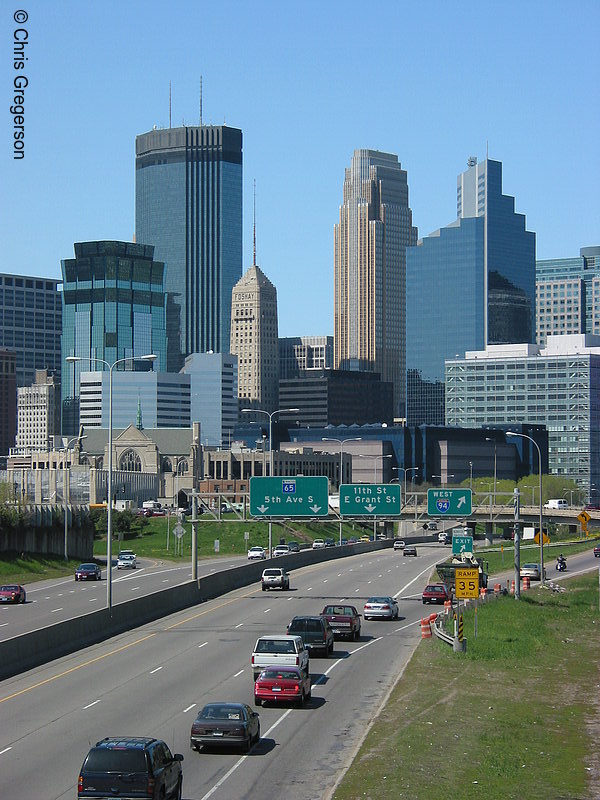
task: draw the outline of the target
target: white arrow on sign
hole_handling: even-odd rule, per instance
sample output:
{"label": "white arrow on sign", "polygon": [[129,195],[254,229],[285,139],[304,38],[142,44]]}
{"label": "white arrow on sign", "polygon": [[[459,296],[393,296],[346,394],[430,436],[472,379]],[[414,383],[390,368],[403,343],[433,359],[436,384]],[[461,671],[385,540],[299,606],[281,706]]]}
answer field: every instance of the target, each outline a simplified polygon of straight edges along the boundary
{"label": "white arrow on sign", "polygon": [[372,505],[366,505],[365,507],[369,513],[370,513],[376,509],[376,506]]}
{"label": "white arrow on sign", "polygon": [[261,506],[259,506],[258,509],[261,513],[265,513],[268,509],[270,507],[263,505]]}
{"label": "white arrow on sign", "polygon": [[466,501],[466,495],[465,497],[464,495],[460,497],[457,504],[457,509],[464,505]]}
{"label": "white arrow on sign", "polygon": [[321,506],[317,506],[316,504],[310,507],[310,509],[316,514],[321,508]]}

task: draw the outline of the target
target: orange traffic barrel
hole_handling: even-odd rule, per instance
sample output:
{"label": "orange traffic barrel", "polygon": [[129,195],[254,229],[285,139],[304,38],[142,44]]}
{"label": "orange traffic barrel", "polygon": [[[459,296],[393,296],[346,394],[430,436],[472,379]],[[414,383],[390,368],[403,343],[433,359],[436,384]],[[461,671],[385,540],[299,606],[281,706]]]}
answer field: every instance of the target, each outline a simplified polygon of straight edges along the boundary
{"label": "orange traffic barrel", "polygon": [[486,596],[486,588],[482,587],[481,589],[480,587],[480,598],[484,600],[485,600]]}
{"label": "orange traffic barrel", "polygon": [[511,582],[511,588],[510,592],[511,594],[515,594],[515,583],[514,578]]}
{"label": "orange traffic barrel", "polygon": [[523,580],[523,590],[529,590],[530,588],[530,577],[524,575]]}
{"label": "orange traffic barrel", "polygon": [[501,585],[500,583],[496,583],[495,585],[494,583],[494,593],[495,595],[499,595],[501,592]]}
{"label": "orange traffic barrel", "polygon": [[437,612],[435,613],[431,613],[429,616],[429,620],[430,624],[433,624],[436,620],[438,615]]}
{"label": "orange traffic barrel", "polygon": [[444,611],[445,615],[449,615],[451,611],[452,607],[452,601],[450,600],[446,600],[448,601],[444,601]]}
{"label": "orange traffic barrel", "polygon": [[432,633],[429,618],[421,619],[421,634],[422,638],[432,638]]}

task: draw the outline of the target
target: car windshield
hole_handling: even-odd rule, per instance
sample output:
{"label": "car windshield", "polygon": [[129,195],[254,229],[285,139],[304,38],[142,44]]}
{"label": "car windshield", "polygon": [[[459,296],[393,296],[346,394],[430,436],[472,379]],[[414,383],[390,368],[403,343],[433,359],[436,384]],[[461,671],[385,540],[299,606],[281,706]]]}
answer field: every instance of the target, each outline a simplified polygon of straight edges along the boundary
{"label": "car windshield", "polygon": [[372,597],[367,600],[368,605],[369,604],[388,604],[391,602],[389,597]]}
{"label": "car windshield", "polygon": [[244,717],[243,711],[240,706],[230,705],[211,704],[204,707],[197,718],[202,719],[242,720]]}
{"label": "car windshield", "polygon": [[267,679],[272,679],[299,680],[299,673],[294,670],[283,670],[267,669],[262,672],[261,677]]}
{"label": "car windshield", "polygon": [[269,569],[264,571],[264,573],[263,573],[265,577],[274,577],[281,576],[281,571],[277,569]]}
{"label": "car windshield", "polygon": [[139,749],[129,748],[120,749],[114,748],[93,748],[90,752],[86,761],[84,770],[87,772],[118,772],[143,773],[147,771],[145,751]]}
{"label": "car windshield", "polygon": [[15,585],[2,585],[4,586],[0,586],[0,591],[3,591],[14,592],[19,590],[19,586]]}
{"label": "car windshield", "polygon": [[259,640],[257,644],[256,652],[264,652],[286,654],[291,654],[295,653],[294,642],[288,638],[283,640]]}
{"label": "car windshield", "polygon": [[444,587],[440,586],[433,585],[426,587],[425,591],[435,593],[443,593],[444,591]]}
{"label": "car windshield", "polygon": [[84,564],[80,565],[79,569],[82,570],[93,570],[97,567],[96,566],[95,564],[91,564],[87,563],[89,564]]}
{"label": "car windshield", "polygon": [[536,563],[527,563],[529,564],[524,564],[523,567],[525,569],[538,569],[538,564]]}

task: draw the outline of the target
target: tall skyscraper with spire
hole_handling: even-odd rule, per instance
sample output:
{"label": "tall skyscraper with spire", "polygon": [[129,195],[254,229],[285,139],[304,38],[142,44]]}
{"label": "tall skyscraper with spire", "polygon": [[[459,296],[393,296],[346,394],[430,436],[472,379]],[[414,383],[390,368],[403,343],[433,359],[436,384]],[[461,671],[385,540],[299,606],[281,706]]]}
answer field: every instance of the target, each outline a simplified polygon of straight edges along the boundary
{"label": "tall skyscraper with spire", "polygon": [[200,126],[154,130],[136,137],[136,242],[155,245],[155,257],[166,264],[165,289],[167,296],[168,371],[179,371],[187,355],[198,352],[228,352],[232,290],[242,273],[242,132],[234,127]]}
{"label": "tall skyscraper with spire", "polygon": [[366,149],[354,150],[350,168],[346,169],[343,190],[343,202],[339,214],[339,222],[334,227],[334,365],[335,369],[372,371],[380,373],[382,380],[392,382],[394,389],[394,415],[404,417],[405,402],[405,293],[406,247],[417,243],[417,230],[412,224],[412,212],[408,204],[407,172],[401,168],[397,155]]}

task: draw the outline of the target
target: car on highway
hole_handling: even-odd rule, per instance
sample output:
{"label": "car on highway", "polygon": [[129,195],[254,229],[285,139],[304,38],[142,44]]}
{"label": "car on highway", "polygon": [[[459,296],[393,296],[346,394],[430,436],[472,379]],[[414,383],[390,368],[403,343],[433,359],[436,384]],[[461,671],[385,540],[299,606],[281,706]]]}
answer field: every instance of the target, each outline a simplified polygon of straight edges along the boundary
{"label": "car on highway", "polygon": [[600,545],[596,545],[593,550],[594,557],[600,557]]}
{"label": "car on highway", "polygon": [[424,522],[423,528],[426,530],[432,531],[436,531],[438,527],[436,521],[429,521],[425,523]]}
{"label": "car on highway", "polygon": [[26,603],[26,590],[22,585],[16,584],[0,585],[0,603]]}
{"label": "car on highway", "polygon": [[404,540],[396,539],[393,544],[393,549],[396,550],[402,550],[405,548],[405,544]]}
{"label": "car on highway", "polygon": [[342,604],[333,604],[324,606],[321,614],[328,622],[333,632],[334,636],[338,636],[356,640],[360,638],[361,630],[361,617],[356,608],[353,606]]}
{"label": "car on highway", "polygon": [[289,575],[284,568],[268,568],[263,571],[261,578],[261,586],[263,592],[272,589],[290,590],[290,582]]}
{"label": "car on highway", "polygon": [[258,546],[252,546],[248,551],[247,556],[248,560],[261,560],[266,559],[266,552],[264,547]]}
{"label": "car on highway", "polygon": [[108,737],[98,742],[89,751],[81,768],[78,779],[78,798],[145,798],[149,800],[163,800],[167,798],[177,800],[181,798],[183,778],[181,763],[184,759],[182,754],[172,754],[165,742],[159,739],[144,737]]}
{"label": "car on highway", "polygon": [[101,569],[96,563],[82,563],[75,569],[75,581],[92,580],[101,580]]}
{"label": "car on highway", "polygon": [[288,543],[289,551],[292,552],[300,552],[300,550],[299,543],[295,541],[291,541]]}
{"label": "car on highway", "polygon": [[449,534],[444,531],[442,531],[438,533],[438,542],[441,544],[447,544],[451,542],[451,538]]}
{"label": "car on highway", "polygon": [[127,553],[118,555],[117,564],[117,569],[137,569],[137,560],[136,556],[132,553]]}
{"label": "car on highway", "polygon": [[287,555],[290,553],[290,547],[286,544],[281,544],[276,546],[273,550],[273,557],[277,557]]}
{"label": "car on highway", "polygon": [[417,557],[417,548],[413,545],[408,545],[404,547],[403,552],[403,556],[410,556]]}
{"label": "car on highway", "polygon": [[371,542],[371,538],[369,536],[365,535],[364,535],[360,537],[358,541],[362,543],[367,543]]}
{"label": "car on highway", "polygon": [[[538,563],[526,563],[520,566],[520,578],[527,577],[534,580],[540,580],[541,575],[540,564]],[[544,578],[546,578],[546,571],[544,568]]]}
{"label": "car on highway", "polygon": [[326,540],[325,538],[324,544],[326,548],[335,546],[335,540],[332,538],[327,538]]}
{"label": "car on highway", "polygon": [[118,558],[120,558],[124,556],[136,556],[135,552],[133,550],[129,549],[122,549],[124,550],[120,550],[118,554]]}
{"label": "car on highway", "polygon": [[321,549],[325,547],[325,543],[323,539],[318,538],[313,541],[312,545],[312,549]]}
{"label": "car on highway", "polygon": [[443,604],[447,601],[451,601],[453,596],[444,583],[435,583],[433,584],[428,584],[425,588],[422,594],[422,604]]}
{"label": "car on highway", "polygon": [[244,703],[232,702],[213,702],[204,706],[197,716],[191,727],[190,742],[190,747],[198,752],[202,746],[236,747],[241,746],[247,753],[260,738],[260,722],[258,713]]}
{"label": "car on highway", "polygon": [[291,666],[287,667],[273,665],[264,669],[255,681],[254,692],[254,702],[256,706],[269,702],[279,703],[284,702],[294,703],[303,707],[306,701],[311,699],[311,681],[308,671],[300,667]]}
{"label": "car on highway", "polygon": [[295,636],[299,636],[302,640],[310,656],[317,651],[325,658],[334,651],[334,634],[327,620],[322,615],[314,616],[298,615],[293,618],[287,627],[287,634]]}
{"label": "car on highway", "polygon": [[365,620],[378,618],[389,619],[398,619],[399,613],[398,603],[392,597],[386,596],[372,596],[367,599],[363,609],[363,616]]}

